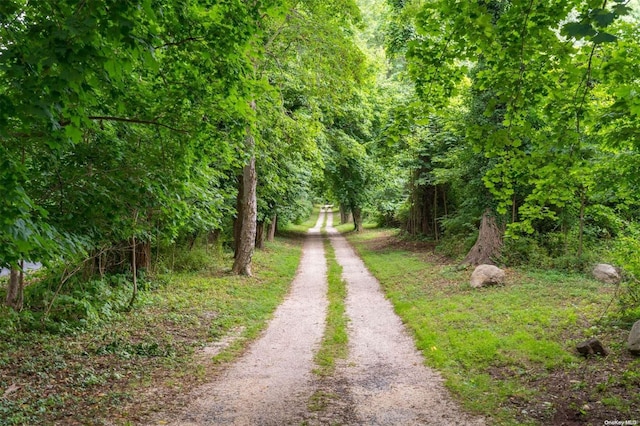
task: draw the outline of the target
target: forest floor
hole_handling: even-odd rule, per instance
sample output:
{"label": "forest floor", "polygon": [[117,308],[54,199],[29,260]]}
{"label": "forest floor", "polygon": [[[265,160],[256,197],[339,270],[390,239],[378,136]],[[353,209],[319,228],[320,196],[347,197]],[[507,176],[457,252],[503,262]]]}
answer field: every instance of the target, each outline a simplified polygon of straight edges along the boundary
{"label": "forest floor", "polygon": [[327,297],[326,262],[320,230],[326,215],[322,211],[314,228],[310,230],[304,245],[301,263],[289,295],[280,307],[261,338],[254,342],[246,353],[213,381],[199,388],[194,394],[194,400],[178,415],[163,413],[153,419],[150,424],[201,425],[227,424],[246,425],[322,424],[355,425],[447,425],[453,424],[483,425],[485,420],[463,413],[450,397],[439,374],[423,366],[425,362],[382,292],[379,285],[347,242],[332,226],[333,214],[328,214],[326,228],[338,263],[343,267],[343,277],[347,287],[346,309],[349,347],[348,357],[337,362],[333,374],[320,377],[314,374],[314,354],[321,344],[328,302]]}
{"label": "forest floor", "polygon": [[[333,215],[327,215],[324,237],[320,231],[325,217],[314,217],[305,225],[254,254],[255,276],[249,279],[230,276],[225,268],[231,259],[220,259],[206,270],[173,274],[155,288],[142,293],[137,308],[97,324],[61,333],[28,329],[25,321],[0,310],[0,425],[130,425],[287,424],[304,425],[489,424],[502,425],[601,425],[611,421],[640,421],[640,360],[629,355],[623,346],[627,325],[614,316],[617,286],[603,285],[578,274],[509,269],[506,285],[473,291],[468,284],[468,271],[433,253],[433,244],[400,239],[396,230],[372,229],[347,235],[349,243],[332,226]],[[343,315],[346,319],[344,350],[329,355],[331,368],[323,367],[320,355],[324,351],[335,303],[331,297],[334,276],[344,277]],[[595,335],[610,349],[609,357],[582,358],[575,353],[575,343]],[[296,233],[317,224],[304,238]]]}

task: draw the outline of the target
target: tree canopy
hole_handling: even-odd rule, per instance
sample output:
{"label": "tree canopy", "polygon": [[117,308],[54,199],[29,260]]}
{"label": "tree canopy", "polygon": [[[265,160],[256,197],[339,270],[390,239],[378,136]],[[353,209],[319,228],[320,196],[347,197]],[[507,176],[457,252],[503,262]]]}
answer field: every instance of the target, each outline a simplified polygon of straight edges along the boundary
{"label": "tree canopy", "polygon": [[54,264],[75,259],[100,259],[101,267],[121,269],[127,253],[140,253],[134,266],[148,267],[151,249],[215,232],[236,248],[235,272],[248,274],[254,242],[259,246],[265,227],[307,216],[312,202],[334,202],[352,213],[357,231],[365,214],[438,242],[448,254],[457,255],[470,248],[481,218],[489,212],[507,239],[501,262],[533,261],[536,253],[547,259],[571,256],[586,263],[584,252],[603,241],[640,248],[638,241],[638,163],[640,143],[640,13],[637,1],[543,0],[497,0],[454,2],[441,0],[223,1],[185,0],[83,1],[44,1],[8,0],[0,8],[0,265],[16,270],[24,259]]}

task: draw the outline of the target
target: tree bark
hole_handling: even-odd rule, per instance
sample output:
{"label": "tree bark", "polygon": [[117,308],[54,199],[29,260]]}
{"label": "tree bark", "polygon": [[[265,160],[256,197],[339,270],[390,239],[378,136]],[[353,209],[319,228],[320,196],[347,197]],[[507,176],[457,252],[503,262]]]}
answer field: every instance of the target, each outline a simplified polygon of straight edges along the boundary
{"label": "tree bark", "polygon": [[585,207],[586,201],[585,192],[583,188],[580,195],[580,202],[579,225],[579,237],[578,252],[577,254],[578,258],[581,258],[583,253],[584,227],[585,221]]}
{"label": "tree bark", "polygon": [[256,227],[256,231],[255,248],[258,249],[263,249],[264,247],[264,232],[265,226],[264,221],[258,221]]}
{"label": "tree bark", "polygon": [[132,282],[133,287],[132,290],[132,294],[128,306],[131,310],[136,299],[138,290],[137,281],[137,261],[136,257],[137,251],[137,245],[135,236],[133,236],[131,242],[132,243],[131,248],[131,265],[133,281]]}
{"label": "tree bark", "polygon": [[244,185],[243,176],[238,176],[238,192],[236,202],[236,209],[237,215],[233,223],[233,238],[234,260],[238,255],[238,249],[240,245],[241,232],[242,228],[243,207]]}
{"label": "tree bark", "polygon": [[502,246],[502,232],[496,224],[495,217],[488,208],[483,215],[480,225],[478,239],[465,258],[462,263],[475,266],[482,264],[494,264],[494,260],[500,255]]}
{"label": "tree bark", "polygon": [[10,276],[9,285],[7,291],[6,301],[6,305],[10,307],[16,311],[21,311],[23,307],[24,293],[24,271],[16,268],[11,268],[10,272]]}
{"label": "tree bark", "polygon": [[211,247],[214,256],[219,257],[221,256],[223,252],[221,234],[221,230],[215,229],[208,233],[207,238],[207,253]]}
{"label": "tree bark", "polygon": [[136,247],[136,269],[144,269],[149,271],[151,267],[151,244],[149,240],[144,242],[137,242]]}
{"label": "tree bark", "polygon": [[[242,205],[240,236],[236,250],[237,254],[233,266],[232,271],[234,274],[251,276],[251,263],[256,239],[257,217],[257,182],[256,159],[253,153],[255,145],[255,140],[248,126],[246,133],[245,143],[247,151],[252,154],[248,164],[243,169],[243,175],[242,180],[243,184]],[[251,107],[255,110],[255,101],[251,101]]]}
{"label": "tree bark", "polygon": [[277,215],[274,215],[269,226],[268,235],[268,241],[274,241],[277,228]]}
{"label": "tree bark", "polygon": [[433,205],[433,221],[434,237],[436,242],[439,241],[438,219],[438,189],[437,185],[434,186]]}
{"label": "tree bark", "polygon": [[361,209],[358,207],[354,208],[352,208],[354,227],[355,232],[362,232],[363,228],[362,227],[362,218]]}
{"label": "tree bark", "polygon": [[214,245],[218,244],[221,232],[219,229],[213,229],[215,230],[211,230],[208,234],[207,240],[208,244]]}

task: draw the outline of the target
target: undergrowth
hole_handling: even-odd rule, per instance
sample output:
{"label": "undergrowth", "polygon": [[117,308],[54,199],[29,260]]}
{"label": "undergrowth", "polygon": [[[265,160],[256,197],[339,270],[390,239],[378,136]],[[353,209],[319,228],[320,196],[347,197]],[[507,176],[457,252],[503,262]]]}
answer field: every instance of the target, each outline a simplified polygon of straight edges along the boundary
{"label": "undergrowth", "polygon": [[[149,414],[184,404],[189,390],[206,380],[216,366],[238,355],[252,338],[257,336],[286,294],[297,267],[301,252],[300,239],[279,239],[254,254],[253,278],[232,276],[227,273],[230,257],[206,265],[195,272],[188,266],[180,273],[158,275],[152,278],[140,277],[139,283],[143,290],[132,310],[126,309],[130,296],[130,276],[122,275],[82,282],[79,276],[64,283],[45,320],[43,315],[61,281],[54,279],[33,283],[26,288],[27,309],[19,313],[0,307],[0,425],[67,424],[118,424],[141,423]],[[211,363],[204,364],[200,349],[238,330],[242,333],[238,340]],[[187,258],[194,254],[183,254]]]}

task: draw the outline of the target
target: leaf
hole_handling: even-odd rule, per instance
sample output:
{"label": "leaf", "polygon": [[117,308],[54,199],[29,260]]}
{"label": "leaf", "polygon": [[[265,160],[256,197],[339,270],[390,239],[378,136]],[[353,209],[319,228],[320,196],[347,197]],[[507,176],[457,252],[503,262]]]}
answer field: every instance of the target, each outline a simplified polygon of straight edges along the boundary
{"label": "leaf", "polygon": [[604,27],[608,26],[612,24],[618,15],[616,12],[611,12],[601,9],[600,9],[594,14],[593,18],[599,27]]}
{"label": "leaf", "polygon": [[590,23],[571,22],[564,25],[562,32],[567,35],[571,37],[578,38],[583,38],[587,36],[592,36],[597,34],[597,32]]}
{"label": "leaf", "polygon": [[80,142],[82,139],[82,132],[80,129],[73,125],[67,125],[65,128],[65,135],[69,138],[71,142],[76,143]]}
{"label": "leaf", "polygon": [[12,384],[6,389],[4,393],[4,397],[6,397],[10,394],[20,389],[20,386],[18,386],[14,384]]}
{"label": "leaf", "polygon": [[592,42],[596,44],[608,43],[617,41],[617,37],[611,34],[603,32],[599,32],[596,36],[592,38]]}
{"label": "leaf", "polygon": [[631,8],[625,5],[619,4],[613,7],[614,10],[616,15],[619,16],[628,15],[632,10]]}
{"label": "leaf", "polygon": [[155,21],[158,19],[152,6],[150,0],[146,0],[142,2],[142,7],[148,18]]}

